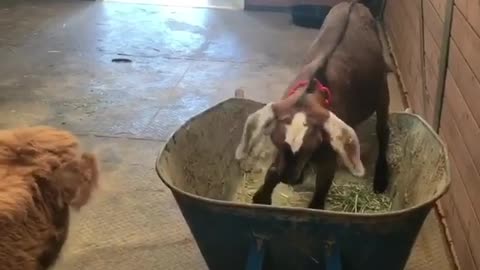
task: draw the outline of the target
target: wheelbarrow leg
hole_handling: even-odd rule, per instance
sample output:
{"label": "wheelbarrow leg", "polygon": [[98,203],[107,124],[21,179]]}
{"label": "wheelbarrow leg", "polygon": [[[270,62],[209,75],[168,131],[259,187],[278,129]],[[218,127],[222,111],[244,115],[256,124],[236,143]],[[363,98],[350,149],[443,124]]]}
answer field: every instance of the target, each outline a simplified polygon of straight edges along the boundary
{"label": "wheelbarrow leg", "polygon": [[249,252],[246,268],[246,270],[262,270],[264,258],[265,249],[264,248],[264,240],[262,239],[256,238],[252,238],[252,243],[250,247]]}
{"label": "wheelbarrow leg", "polygon": [[326,270],[342,270],[342,266],[341,262],[340,251],[338,245],[334,244],[331,244],[327,246],[326,251]]}

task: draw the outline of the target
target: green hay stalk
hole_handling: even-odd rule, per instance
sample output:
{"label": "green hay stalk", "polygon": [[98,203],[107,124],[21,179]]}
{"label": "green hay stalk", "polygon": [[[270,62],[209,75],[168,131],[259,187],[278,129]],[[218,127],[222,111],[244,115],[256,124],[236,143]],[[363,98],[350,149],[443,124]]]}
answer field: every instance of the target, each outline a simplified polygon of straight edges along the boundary
{"label": "green hay stalk", "polygon": [[331,187],[329,194],[327,198],[328,208],[333,211],[360,213],[368,213],[389,211],[391,208],[391,200],[388,196],[381,194],[375,194],[370,190],[368,185],[358,184],[347,184],[339,185],[334,183]]}

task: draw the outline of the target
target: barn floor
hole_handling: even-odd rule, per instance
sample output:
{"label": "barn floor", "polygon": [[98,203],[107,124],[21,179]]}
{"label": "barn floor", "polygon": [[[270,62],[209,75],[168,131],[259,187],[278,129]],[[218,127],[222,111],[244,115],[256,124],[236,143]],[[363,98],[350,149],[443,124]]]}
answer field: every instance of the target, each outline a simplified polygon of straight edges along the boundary
{"label": "barn floor", "polygon": [[[103,172],[101,189],[91,204],[73,216],[71,234],[62,256],[55,269],[180,269],[207,269],[170,193],[157,177],[153,167],[157,155],[167,137],[185,120],[220,101],[233,96],[235,88],[244,88],[247,97],[262,101],[273,100],[293,76],[305,50],[317,32],[293,26],[287,14],[231,11],[227,10],[195,9],[81,1],[52,2],[48,1],[23,2],[12,0],[0,4],[0,109],[0,128],[39,124],[48,124],[72,130],[81,137],[87,148],[97,152],[101,157]],[[452,269],[439,222],[432,214],[425,224],[407,269]],[[398,88],[392,83],[392,110],[403,110]],[[129,58],[132,63],[114,63],[113,58]]]}

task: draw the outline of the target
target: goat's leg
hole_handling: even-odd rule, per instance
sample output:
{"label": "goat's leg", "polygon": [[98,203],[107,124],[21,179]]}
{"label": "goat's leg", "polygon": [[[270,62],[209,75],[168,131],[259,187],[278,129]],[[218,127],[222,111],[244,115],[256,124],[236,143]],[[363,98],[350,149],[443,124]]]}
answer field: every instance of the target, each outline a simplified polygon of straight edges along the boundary
{"label": "goat's leg", "polygon": [[332,148],[329,145],[325,147],[322,147],[317,155],[314,160],[316,164],[318,164],[316,172],[316,182],[314,195],[309,205],[309,208],[320,209],[324,209],[325,205],[326,198],[333,181],[335,174],[337,166],[337,158],[336,154]]}
{"label": "goat's leg", "polygon": [[281,179],[276,167],[273,163],[268,170],[265,177],[264,183],[254,195],[253,198],[253,203],[258,204],[271,204],[272,202],[272,194],[276,186],[280,183]]}
{"label": "goat's leg", "polygon": [[389,99],[388,86],[385,78],[382,88],[384,89],[380,89],[380,97],[377,105],[376,112],[377,120],[376,127],[376,131],[379,145],[375,171],[374,182],[373,184],[375,193],[383,193],[388,186],[389,170],[387,159],[387,151],[389,143],[390,130],[388,125],[389,109]]}

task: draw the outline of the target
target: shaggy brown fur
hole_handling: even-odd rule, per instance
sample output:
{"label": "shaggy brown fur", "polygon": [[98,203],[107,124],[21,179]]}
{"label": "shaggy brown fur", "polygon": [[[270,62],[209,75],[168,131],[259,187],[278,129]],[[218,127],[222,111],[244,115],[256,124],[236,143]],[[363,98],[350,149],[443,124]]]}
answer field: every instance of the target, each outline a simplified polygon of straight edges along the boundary
{"label": "shaggy brown fur", "polygon": [[98,173],[97,161],[93,155],[86,153],[80,154],[79,143],[76,137],[69,132],[45,126],[22,128],[0,131],[0,269],[19,270],[40,270],[47,269],[54,264],[67,237],[69,220],[69,206],[78,210],[87,203],[92,192],[97,187]]}

